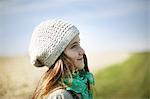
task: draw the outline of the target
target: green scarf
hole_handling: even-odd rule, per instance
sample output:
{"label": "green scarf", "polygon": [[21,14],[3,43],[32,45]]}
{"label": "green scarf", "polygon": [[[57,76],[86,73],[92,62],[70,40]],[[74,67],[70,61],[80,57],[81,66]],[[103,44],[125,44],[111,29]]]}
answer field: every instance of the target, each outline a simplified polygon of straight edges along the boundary
{"label": "green scarf", "polygon": [[81,73],[76,73],[72,75],[73,77],[71,86],[69,86],[69,80],[68,79],[64,79],[65,86],[66,84],[67,86],[66,90],[70,90],[76,92],[76,93],[80,93],[82,95],[82,99],[93,99],[93,97],[92,92],[88,89],[88,85],[87,82],[88,80],[90,84],[94,85],[94,79],[92,73],[88,72],[79,72]]}

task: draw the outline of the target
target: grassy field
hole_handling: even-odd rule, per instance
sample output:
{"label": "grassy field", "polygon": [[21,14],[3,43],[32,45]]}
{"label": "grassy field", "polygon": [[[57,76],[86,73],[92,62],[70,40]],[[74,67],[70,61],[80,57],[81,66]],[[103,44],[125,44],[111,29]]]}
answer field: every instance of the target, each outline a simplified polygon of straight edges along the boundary
{"label": "grassy field", "polygon": [[94,99],[150,99],[150,53],[146,52],[142,52],[144,53],[135,53],[126,61],[122,63],[113,65],[108,68],[98,71],[95,75],[95,90]]}
{"label": "grassy field", "polygon": [[29,58],[30,57],[22,55],[24,56],[8,57],[4,57],[0,58],[0,99],[31,99],[31,95],[32,95],[35,88],[39,79],[43,72],[45,72],[45,68],[42,68],[38,69],[33,66],[31,66],[29,62]]}
{"label": "grassy field", "polygon": [[[150,66],[150,58],[149,60],[150,53],[138,53],[131,55],[124,53],[111,53],[107,53],[105,54],[96,54],[89,55],[89,59],[92,67],[90,68],[94,68],[93,65],[95,65],[95,71],[96,69],[95,78],[96,82],[95,89],[95,95],[94,99],[143,99],[147,97],[148,97],[149,93],[150,81],[148,77],[150,77],[149,67],[147,66]],[[29,61],[29,57],[22,55],[24,56],[6,57],[0,57],[0,99],[31,99],[31,97],[36,86],[41,76],[47,69],[48,68],[37,68],[31,65]],[[105,67],[108,64],[113,64],[115,65],[110,65]],[[92,59],[94,60],[96,61],[92,61]],[[98,62],[95,60],[99,60]],[[104,65],[105,68],[103,68]]]}

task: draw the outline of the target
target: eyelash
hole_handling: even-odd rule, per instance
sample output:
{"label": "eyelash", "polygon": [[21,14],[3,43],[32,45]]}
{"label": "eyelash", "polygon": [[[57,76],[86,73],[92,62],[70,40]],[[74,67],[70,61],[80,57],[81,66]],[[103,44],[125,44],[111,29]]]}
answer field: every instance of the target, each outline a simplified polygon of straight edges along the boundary
{"label": "eyelash", "polygon": [[70,48],[73,48],[80,45],[81,44],[77,44],[75,45],[74,45]]}

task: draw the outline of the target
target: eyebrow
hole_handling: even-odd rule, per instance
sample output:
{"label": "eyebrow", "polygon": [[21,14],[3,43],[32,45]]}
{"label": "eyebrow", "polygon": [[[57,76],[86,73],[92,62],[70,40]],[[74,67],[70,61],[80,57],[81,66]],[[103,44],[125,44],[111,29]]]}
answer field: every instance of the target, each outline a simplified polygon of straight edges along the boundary
{"label": "eyebrow", "polygon": [[71,47],[73,45],[80,42],[72,42],[74,43],[70,44]]}

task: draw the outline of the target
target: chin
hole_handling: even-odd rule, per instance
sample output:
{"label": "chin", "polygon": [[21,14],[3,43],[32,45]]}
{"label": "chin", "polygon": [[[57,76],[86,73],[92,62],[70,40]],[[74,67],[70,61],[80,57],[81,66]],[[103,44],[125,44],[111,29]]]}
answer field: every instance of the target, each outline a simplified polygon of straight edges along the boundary
{"label": "chin", "polygon": [[84,64],[80,65],[79,65],[78,69],[80,70],[84,69]]}

